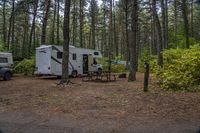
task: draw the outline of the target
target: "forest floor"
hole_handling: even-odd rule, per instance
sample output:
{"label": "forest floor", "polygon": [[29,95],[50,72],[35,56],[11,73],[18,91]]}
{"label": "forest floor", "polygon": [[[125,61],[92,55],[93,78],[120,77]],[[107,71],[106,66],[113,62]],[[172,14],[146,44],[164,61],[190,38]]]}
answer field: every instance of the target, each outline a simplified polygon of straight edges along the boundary
{"label": "forest floor", "polygon": [[143,92],[143,74],[139,73],[137,75],[137,81],[131,83],[124,79],[117,79],[117,81],[108,83],[84,82],[79,78],[70,80],[74,83],[64,88],[56,85],[60,81],[54,78],[44,78],[32,77],[16,76],[10,81],[0,81],[0,132],[7,133],[77,133],[155,133],[197,133],[200,128],[200,93],[167,92],[154,85],[152,78],[150,81],[150,91],[146,93]]}

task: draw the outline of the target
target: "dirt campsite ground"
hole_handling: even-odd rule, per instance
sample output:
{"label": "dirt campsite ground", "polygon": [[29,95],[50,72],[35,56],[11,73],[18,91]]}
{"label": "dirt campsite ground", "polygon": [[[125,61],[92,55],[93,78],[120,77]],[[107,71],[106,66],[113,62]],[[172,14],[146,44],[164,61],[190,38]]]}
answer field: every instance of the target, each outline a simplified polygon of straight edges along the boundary
{"label": "dirt campsite ground", "polygon": [[16,76],[10,81],[0,81],[0,133],[80,133],[185,133],[197,133],[200,128],[200,93],[167,92],[154,85],[152,78],[150,81],[150,91],[146,93],[143,92],[143,74],[139,73],[137,75],[137,81],[131,83],[124,79],[117,79],[117,81],[108,83],[90,82],[83,82],[81,78],[71,79],[74,84],[71,85],[64,88],[61,86],[57,86],[59,80],[55,78],[46,78],[32,77]]}

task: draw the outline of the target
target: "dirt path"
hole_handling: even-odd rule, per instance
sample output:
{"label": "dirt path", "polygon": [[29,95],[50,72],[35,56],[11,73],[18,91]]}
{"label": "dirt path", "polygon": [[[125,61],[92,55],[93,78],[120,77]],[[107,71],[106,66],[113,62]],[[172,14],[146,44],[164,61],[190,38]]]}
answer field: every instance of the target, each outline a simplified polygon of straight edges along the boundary
{"label": "dirt path", "polygon": [[59,80],[52,78],[44,79],[19,76],[8,82],[0,81],[0,128],[3,133],[61,133],[65,132],[78,133],[130,133],[135,132],[170,133],[197,132],[200,127],[200,100],[199,93],[172,93],[163,91],[152,85],[150,87],[151,92],[143,93],[142,88],[143,78],[143,74],[138,74],[138,80],[133,83],[129,83],[125,80],[119,80],[115,82],[107,83],[94,83],[82,82],[81,79],[71,79],[75,84],[65,88],[56,86]]}

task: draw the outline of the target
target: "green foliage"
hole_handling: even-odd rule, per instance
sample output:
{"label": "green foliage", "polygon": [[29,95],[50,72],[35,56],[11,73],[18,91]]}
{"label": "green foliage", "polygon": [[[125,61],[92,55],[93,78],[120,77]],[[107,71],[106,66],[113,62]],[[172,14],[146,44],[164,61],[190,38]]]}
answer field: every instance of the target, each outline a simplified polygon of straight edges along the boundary
{"label": "green foliage", "polygon": [[156,66],[156,57],[151,55],[150,54],[149,50],[146,48],[142,50],[139,60],[138,69],[139,72],[144,72],[144,64],[145,62],[149,63],[151,67],[150,68],[152,71]]}
{"label": "green foliage", "polygon": [[3,51],[5,51],[4,45],[1,39],[0,40],[0,52]]}
{"label": "green foliage", "polygon": [[[171,32],[169,39],[170,44],[169,42],[169,48],[185,48],[185,42],[186,44],[185,36],[184,35],[180,35],[174,36]],[[192,46],[198,43],[194,38],[189,38],[190,45]],[[176,44],[174,43],[176,40]]]}
{"label": "green foliage", "polygon": [[[125,65],[121,64],[111,64],[111,68],[112,72],[117,73],[126,72],[127,70]],[[98,60],[98,64],[101,64],[103,66],[103,70],[108,70],[108,66],[109,66],[108,62],[108,58],[107,57],[103,57],[105,58],[102,58]],[[119,60],[118,61],[120,60],[122,56],[120,57],[121,56],[114,58]]]}
{"label": "green foliage", "polygon": [[163,68],[156,67],[158,68],[156,69],[154,69],[154,71],[161,85],[164,89],[168,89],[178,91],[195,91],[200,90],[199,84],[200,82],[200,46],[198,45],[194,45],[196,46],[193,46],[189,49],[172,49],[164,51],[163,55],[164,57],[164,64]]}
{"label": "green foliage", "polygon": [[112,64],[111,69],[113,70],[111,71],[115,73],[119,73],[126,72],[127,71],[126,67],[122,64]]}
{"label": "green foliage", "polygon": [[29,76],[33,75],[34,70],[35,60],[36,59],[32,58],[30,59],[25,59],[20,62],[18,62],[16,66],[14,68],[14,72],[17,73],[23,74],[27,76]]}

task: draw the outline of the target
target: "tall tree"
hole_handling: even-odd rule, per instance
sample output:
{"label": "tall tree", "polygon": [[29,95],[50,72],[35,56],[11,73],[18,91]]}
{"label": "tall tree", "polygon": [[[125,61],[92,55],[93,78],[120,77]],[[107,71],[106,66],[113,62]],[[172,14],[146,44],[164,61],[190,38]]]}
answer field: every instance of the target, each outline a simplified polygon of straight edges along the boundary
{"label": "tall tree", "polygon": [[60,33],[60,29],[59,31],[60,27],[60,13],[59,15],[60,11],[60,0],[57,0],[57,32],[56,36],[57,34],[56,40],[57,38],[57,45],[61,44],[60,43],[60,37],[59,39]]}
{"label": "tall tree", "polygon": [[53,44],[55,43],[55,28],[56,24],[55,26],[56,22],[56,18],[57,8],[56,0],[54,2],[53,16],[52,26],[51,31],[51,35],[49,36],[51,36],[50,40],[51,38],[50,43]]}
{"label": "tall tree", "polygon": [[79,21],[80,25],[80,30],[79,28],[80,32],[80,46],[81,48],[84,47],[83,40],[83,36],[84,32],[83,34],[84,24],[84,6],[85,0],[79,0],[79,5],[80,11],[79,9],[79,14],[80,20],[79,18],[80,22]]}
{"label": "tall tree", "polygon": [[3,37],[4,47],[6,43],[6,37],[7,39],[6,35],[7,37],[6,23],[6,0],[3,0],[3,15],[2,13],[3,17],[3,26],[2,24],[3,28]]}
{"label": "tall tree", "polygon": [[137,0],[133,0],[132,3],[132,8],[131,23],[131,38],[132,38],[130,42],[130,66],[129,79],[127,80],[131,81],[135,81],[136,80],[137,60],[137,32],[138,16],[138,2]]}
{"label": "tall tree", "polygon": [[35,29],[35,24],[37,13],[38,5],[38,1],[40,0],[35,0],[33,3],[33,16],[32,23],[30,31],[28,49],[28,56],[30,59],[31,51],[32,50],[36,49],[35,48],[32,44],[33,36]]}
{"label": "tall tree", "polygon": [[112,47],[113,49],[112,45],[113,47],[113,11],[112,13],[113,7],[112,8],[113,4],[112,5],[113,1],[111,0],[110,0],[110,4],[109,7],[110,5],[109,14],[109,42],[108,46],[109,44],[108,49],[108,51],[109,55],[108,53],[109,61],[109,71],[111,71],[111,65],[112,51],[113,53]]}
{"label": "tall tree", "polygon": [[187,10],[188,8],[187,7],[186,0],[182,0],[181,3],[181,8],[184,22],[184,26],[185,36],[185,40],[186,46],[185,44],[186,48],[188,48],[190,47],[189,38],[189,29],[188,14]]}
{"label": "tall tree", "polygon": [[44,17],[43,15],[42,29],[41,40],[41,44],[46,44],[46,30],[48,18],[50,8],[51,0],[45,0]]}
{"label": "tall tree", "polygon": [[177,30],[177,23],[178,19],[177,6],[177,0],[174,0],[174,34],[175,38],[174,36],[174,42],[177,48],[177,33],[178,35]]}
{"label": "tall tree", "polygon": [[63,50],[62,67],[62,82],[67,83],[69,82],[69,73],[68,69],[69,57],[69,51],[70,35],[70,28],[69,30],[70,24],[70,10],[71,0],[65,0],[64,12],[64,16],[63,31],[63,37],[64,41]]}
{"label": "tall tree", "polygon": [[168,36],[169,32],[168,34],[169,27],[169,23],[168,14],[168,0],[165,0],[165,30],[166,28],[165,35],[165,48],[168,48],[168,42],[169,34]]}
{"label": "tall tree", "polygon": [[91,37],[92,48],[95,49],[96,47],[96,43],[95,45],[96,41],[96,3],[97,5],[96,0],[91,0],[91,33],[92,39]]}
{"label": "tall tree", "polygon": [[9,22],[9,28],[7,40],[7,50],[10,50],[10,37],[12,38],[12,42],[14,38],[14,26],[13,28],[14,24],[14,16],[15,4],[15,0],[12,0],[12,9]]}
{"label": "tall tree", "polygon": [[157,48],[158,58],[158,62],[157,62],[159,66],[161,66],[162,68],[163,64],[163,57],[162,53],[163,49],[162,33],[160,21],[157,13],[156,2],[156,0],[152,0],[152,12],[155,19],[156,29],[157,34],[158,38],[158,42],[157,46],[158,44]]}
{"label": "tall tree", "polygon": [[191,24],[190,31],[191,29],[190,34],[191,32],[191,37],[195,36],[194,35],[194,0],[191,0],[191,9],[190,13],[191,15],[190,19],[191,23],[190,21]]}

